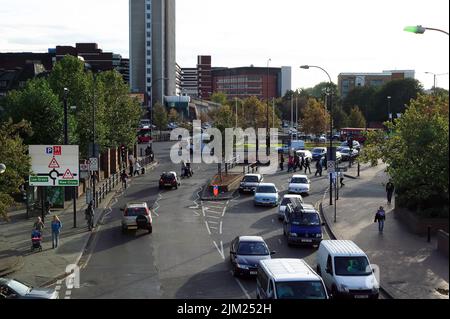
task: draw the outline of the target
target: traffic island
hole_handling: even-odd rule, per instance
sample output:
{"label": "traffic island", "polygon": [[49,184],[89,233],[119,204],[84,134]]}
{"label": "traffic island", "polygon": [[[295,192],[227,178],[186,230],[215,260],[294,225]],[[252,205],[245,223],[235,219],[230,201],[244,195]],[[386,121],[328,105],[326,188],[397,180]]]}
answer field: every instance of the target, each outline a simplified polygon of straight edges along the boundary
{"label": "traffic island", "polygon": [[243,174],[233,173],[228,173],[230,174],[215,175],[205,186],[200,200],[209,201],[216,201],[227,200],[232,199],[234,194],[238,189],[241,181],[243,177]]}

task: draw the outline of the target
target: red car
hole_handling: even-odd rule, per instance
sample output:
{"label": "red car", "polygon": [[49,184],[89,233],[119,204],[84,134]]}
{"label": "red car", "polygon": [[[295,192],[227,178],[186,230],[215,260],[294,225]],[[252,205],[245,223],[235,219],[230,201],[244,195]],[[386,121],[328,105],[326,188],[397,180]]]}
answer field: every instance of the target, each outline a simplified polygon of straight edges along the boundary
{"label": "red car", "polygon": [[160,179],[159,182],[159,189],[164,189],[162,188],[168,187],[178,189],[178,188],[181,184],[177,175],[175,172],[166,172],[162,174]]}

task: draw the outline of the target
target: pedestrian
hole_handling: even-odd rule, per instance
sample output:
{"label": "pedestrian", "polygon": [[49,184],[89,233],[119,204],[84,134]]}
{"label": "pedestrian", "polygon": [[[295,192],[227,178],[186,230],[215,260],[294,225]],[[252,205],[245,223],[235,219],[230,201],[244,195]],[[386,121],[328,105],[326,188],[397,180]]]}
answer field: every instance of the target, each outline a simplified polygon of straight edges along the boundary
{"label": "pedestrian", "polygon": [[284,157],[282,153],[280,156],[280,164],[279,164],[280,166],[280,170],[283,171],[284,171]]}
{"label": "pedestrian", "polygon": [[94,204],[92,200],[91,200],[88,206],[85,211],[85,219],[86,219],[89,231],[92,231],[94,224],[95,211],[94,210]]}
{"label": "pedestrian", "polygon": [[383,233],[385,221],[386,219],[386,214],[383,207],[381,205],[380,207],[376,214],[374,222],[377,223],[378,221],[379,228],[379,232],[380,234]]}
{"label": "pedestrian", "polygon": [[311,174],[310,159],[311,158],[306,158],[304,161],[305,173],[306,175],[308,170],[309,170],[309,174]]}
{"label": "pedestrian", "polygon": [[42,218],[40,217],[39,216],[34,224],[33,229],[34,229],[42,233],[42,232],[45,227],[44,223],[42,222]]}
{"label": "pedestrian", "polygon": [[289,154],[288,163],[288,173],[292,171],[294,166],[294,158],[290,155]]}
{"label": "pedestrian", "polygon": [[390,181],[386,184],[387,200],[388,204],[391,205],[392,198],[395,188],[394,184],[393,184],[392,180],[388,180]]}
{"label": "pedestrian", "polygon": [[45,208],[45,213],[46,215],[50,215],[51,214],[50,209],[52,205],[48,199],[45,202],[44,206]]}
{"label": "pedestrian", "polygon": [[123,189],[126,189],[127,188],[128,176],[125,169],[124,171],[123,169],[121,176],[121,178]]}
{"label": "pedestrian", "polygon": [[344,181],[344,176],[342,172],[339,172],[340,180],[340,186],[342,187],[346,186],[345,185],[343,181]]}
{"label": "pedestrian", "polygon": [[60,232],[62,227],[62,224],[58,217],[58,216],[55,215],[51,224],[52,234],[52,248],[54,249],[58,247],[59,239]]}
{"label": "pedestrian", "polygon": [[323,156],[325,157],[322,157],[322,167],[326,170],[328,169],[327,164],[327,156]]}
{"label": "pedestrian", "polygon": [[305,164],[305,160],[304,156],[302,156],[300,162],[300,166],[299,164],[300,171],[302,171],[304,166],[305,166],[306,162]]}
{"label": "pedestrian", "polygon": [[321,175],[319,176],[322,177],[322,164],[321,160],[318,160],[316,164],[316,170],[315,177],[317,177],[317,175]]}
{"label": "pedestrian", "polygon": [[140,166],[139,162],[136,161],[134,167],[134,176],[139,175],[140,175],[141,168],[141,164]]}
{"label": "pedestrian", "polygon": [[294,172],[298,171],[297,170],[300,166],[300,160],[298,155],[296,153],[294,156]]}

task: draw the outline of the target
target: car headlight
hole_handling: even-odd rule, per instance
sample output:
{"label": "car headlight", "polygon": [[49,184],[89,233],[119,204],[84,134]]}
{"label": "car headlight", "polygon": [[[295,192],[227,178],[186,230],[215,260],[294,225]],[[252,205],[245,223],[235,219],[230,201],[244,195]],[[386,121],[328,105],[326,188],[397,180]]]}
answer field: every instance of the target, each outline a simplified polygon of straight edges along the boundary
{"label": "car headlight", "polygon": [[290,235],[289,233],[290,237],[297,237],[297,234],[295,233],[290,233]]}
{"label": "car headlight", "polygon": [[348,286],[347,286],[343,284],[340,285],[340,290],[341,292],[345,292],[348,293],[349,291],[349,290]]}
{"label": "car headlight", "polygon": [[248,270],[249,268],[249,266],[247,265],[241,264],[237,264],[237,267],[241,269]]}

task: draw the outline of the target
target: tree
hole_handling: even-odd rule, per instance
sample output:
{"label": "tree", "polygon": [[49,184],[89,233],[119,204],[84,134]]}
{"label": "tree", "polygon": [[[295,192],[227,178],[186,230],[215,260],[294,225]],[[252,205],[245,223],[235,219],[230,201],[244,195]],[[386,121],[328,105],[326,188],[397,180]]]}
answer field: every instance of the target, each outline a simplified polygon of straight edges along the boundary
{"label": "tree", "polygon": [[32,135],[28,137],[24,140],[25,144],[32,145],[46,145],[53,144],[57,145],[62,143],[63,139],[63,105],[58,101],[58,96],[53,93],[48,83],[45,79],[34,79],[27,82],[23,90],[19,91],[10,91],[4,101],[6,116],[11,118],[15,124],[25,120],[29,122],[33,131]]}
{"label": "tree", "polygon": [[346,114],[341,106],[335,106],[333,109],[333,127],[337,130],[341,130],[339,129],[347,127],[349,126],[348,122],[349,123],[348,115]]}
{"label": "tree", "polygon": [[154,107],[153,116],[153,121],[159,130],[165,130],[167,127],[168,122],[167,118],[167,114],[166,110],[160,103],[156,103]]}
{"label": "tree", "polygon": [[0,174],[0,217],[7,219],[6,210],[12,205],[14,201],[11,195],[19,191],[19,186],[24,183],[24,177],[29,176],[31,165],[31,161],[28,155],[28,148],[23,142],[21,135],[29,135],[31,132],[31,128],[26,121],[22,121],[16,124],[15,125],[11,119],[0,124],[0,156],[1,162],[5,164],[7,168],[4,174]]}
{"label": "tree", "polygon": [[375,163],[379,158],[388,164],[387,171],[396,186],[396,191],[398,195],[397,205],[420,211],[428,216],[443,216],[448,218],[449,194],[449,122],[448,97],[420,95],[417,99],[412,100],[402,117],[393,123],[386,123],[393,133],[387,138],[380,132],[373,132],[369,133],[362,156],[363,161]]}
{"label": "tree", "polygon": [[348,125],[349,127],[358,128],[365,128],[366,126],[366,121],[363,114],[362,113],[358,107],[353,107],[348,117]]}
{"label": "tree", "polygon": [[344,111],[348,114],[350,114],[353,107],[358,106],[369,122],[374,121],[373,117],[369,117],[369,111],[373,110],[373,106],[375,95],[377,91],[376,87],[370,86],[363,87],[357,87],[349,92],[349,94],[342,100],[342,104]]}
{"label": "tree", "polygon": [[[310,97],[314,97],[318,100],[320,100],[324,101],[324,98],[326,94],[329,90],[330,84],[329,82],[322,82],[311,88],[309,88],[305,89],[305,90]],[[337,85],[333,83],[332,87],[333,92],[335,99],[337,96],[335,92],[338,92]]]}
{"label": "tree", "polygon": [[308,104],[304,111],[302,122],[303,122],[302,128],[305,133],[318,135],[323,133],[327,131],[329,126],[330,120],[330,116],[329,114],[322,104],[315,99],[311,98],[308,102]]}
{"label": "tree", "polygon": [[180,116],[176,109],[175,108],[171,108],[168,115],[168,121],[172,123],[173,122],[179,122],[180,120]]}
{"label": "tree", "polygon": [[228,103],[227,99],[227,95],[225,93],[221,92],[216,92],[212,94],[210,98],[212,102],[214,102],[222,105],[226,105]]}

